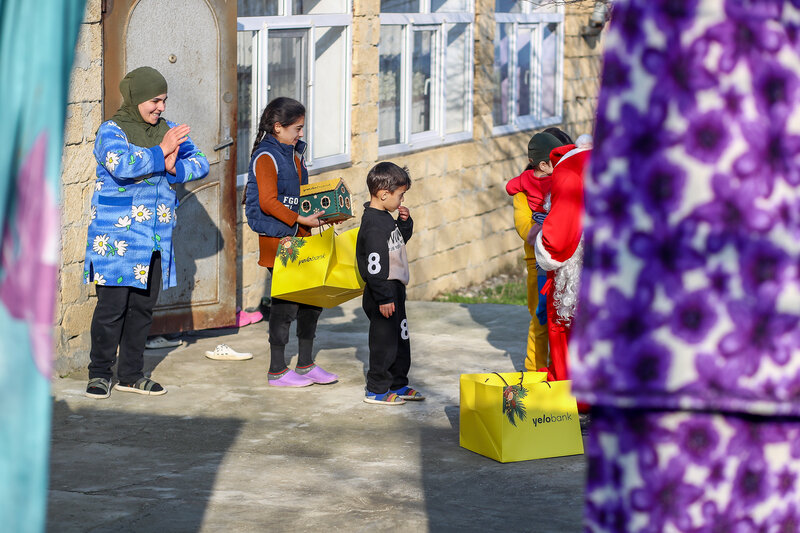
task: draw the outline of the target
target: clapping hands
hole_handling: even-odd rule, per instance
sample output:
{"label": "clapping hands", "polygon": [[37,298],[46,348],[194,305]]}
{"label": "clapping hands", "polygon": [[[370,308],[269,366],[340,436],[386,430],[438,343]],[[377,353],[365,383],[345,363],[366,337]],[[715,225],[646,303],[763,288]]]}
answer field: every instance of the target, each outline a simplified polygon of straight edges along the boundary
{"label": "clapping hands", "polygon": [[176,175],[175,166],[180,145],[188,139],[188,135],[191,129],[187,124],[172,127],[164,136],[159,146],[164,154],[166,171],[173,175]]}

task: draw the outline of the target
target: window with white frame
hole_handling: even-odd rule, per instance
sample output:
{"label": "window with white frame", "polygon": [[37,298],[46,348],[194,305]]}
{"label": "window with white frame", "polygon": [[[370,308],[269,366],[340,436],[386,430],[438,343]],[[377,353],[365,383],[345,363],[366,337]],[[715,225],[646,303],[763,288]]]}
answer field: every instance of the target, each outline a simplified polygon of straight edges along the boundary
{"label": "window with white frame", "polygon": [[280,96],[292,97],[306,106],[305,133],[307,166],[312,170],[349,162],[350,126],[350,61],[352,17],[349,0],[238,0],[238,142],[237,175],[247,175],[250,152],[262,111],[270,100]]}
{"label": "window with white frame", "polygon": [[379,58],[379,119],[378,126],[380,156],[439,144],[464,140],[472,137],[473,0],[381,0]]}
{"label": "window with white frame", "polygon": [[496,0],[496,18],[494,71],[495,79],[493,106],[494,134],[500,134],[555,124],[562,122],[563,49],[564,7],[551,0]]}

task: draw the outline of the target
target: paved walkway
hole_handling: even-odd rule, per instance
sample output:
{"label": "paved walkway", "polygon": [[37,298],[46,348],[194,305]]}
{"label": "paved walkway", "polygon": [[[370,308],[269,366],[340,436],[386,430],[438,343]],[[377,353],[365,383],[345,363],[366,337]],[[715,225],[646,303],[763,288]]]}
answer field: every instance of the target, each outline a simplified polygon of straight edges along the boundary
{"label": "paved walkway", "polygon": [[[165,396],[147,397],[114,391],[107,401],[84,398],[86,372],[55,380],[48,531],[60,533],[114,531],[194,532],[395,531],[494,531],[579,533],[586,461],[581,456],[501,464],[458,447],[459,373],[521,370],[528,317],[525,307],[485,304],[466,305],[430,302],[408,302],[412,347],[412,384],[427,394],[427,401],[394,407],[375,406],[362,403],[367,350],[367,321],[356,300],[322,313],[316,345],[317,363],[341,376],[337,384],[288,391],[267,387],[267,325],[263,322],[236,329],[207,331],[184,336],[184,346],[145,357],[146,371],[170,390]],[[224,342],[238,351],[252,351],[256,358],[242,363],[206,360],[203,353]],[[296,340],[287,347],[287,354],[296,353]]]}

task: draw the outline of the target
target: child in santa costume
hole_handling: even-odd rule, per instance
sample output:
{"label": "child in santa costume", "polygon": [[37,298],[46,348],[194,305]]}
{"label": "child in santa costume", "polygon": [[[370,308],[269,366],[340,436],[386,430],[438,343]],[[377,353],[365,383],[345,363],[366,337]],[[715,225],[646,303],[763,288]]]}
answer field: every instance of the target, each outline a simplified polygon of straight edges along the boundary
{"label": "child in santa costume", "polygon": [[582,239],[582,218],[584,207],[583,174],[588,165],[591,149],[565,145],[552,150],[550,158],[554,168],[551,178],[551,207],[548,215],[541,226],[534,225],[527,240],[534,246],[537,265],[548,272],[548,280],[542,292],[547,295],[548,333],[551,363],[549,367],[541,370],[547,371],[549,380],[562,380],[569,379],[567,346],[572,318],[575,311],[583,252]]}
{"label": "child in santa costume", "polygon": [[549,133],[542,132],[532,136],[528,144],[529,166],[522,174],[508,181],[506,191],[513,199],[515,228],[524,242],[524,255],[527,271],[527,301],[531,319],[529,327],[525,364],[525,370],[532,371],[548,366],[548,341],[547,316],[544,303],[546,299],[540,296],[540,292],[545,282],[547,272],[537,268],[534,247],[527,243],[526,239],[533,225],[542,223],[549,209],[552,166],[549,156],[552,149],[561,146],[562,142]]}

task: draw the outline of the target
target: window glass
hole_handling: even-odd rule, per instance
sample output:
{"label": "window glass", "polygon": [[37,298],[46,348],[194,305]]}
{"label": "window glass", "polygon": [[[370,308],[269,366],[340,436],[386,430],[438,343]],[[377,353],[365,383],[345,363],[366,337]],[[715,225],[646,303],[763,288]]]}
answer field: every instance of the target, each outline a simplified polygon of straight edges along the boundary
{"label": "window glass", "polygon": [[509,36],[508,32],[513,29],[513,24],[497,24],[495,42],[495,59],[494,63],[495,85],[495,92],[493,106],[494,126],[509,124],[510,84],[509,55]]}
{"label": "window glass", "polygon": [[448,25],[447,39],[445,87],[446,93],[446,116],[445,133],[458,133],[468,129],[467,121],[469,117],[469,110],[467,105],[469,101],[469,73],[470,63],[469,59],[468,24]]}
{"label": "window glass", "polygon": [[474,0],[432,0],[425,2],[418,0],[381,0],[381,31],[379,43],[380,67],[380,87],[378,134],[380,155],[399,153],[408,150],[466,139],[472,128],[473,10]]}
{"label": "window glass", "polygon": [[378,129],[380,146],[401,143],[400,133],[402,125],[401,101],[402,87],[402,26],[390,25],[381,27],[381,31],[379,47],[379,70],[380,74],[379,89],[379,122]]}
{"label": "window glass", "polygon": [[352,16],[349,12],[350,0],[237,0],[239,31],[237,35],[238,121],[237,135],[239,146],[237,169],[240,175],[246,173],[249,160],[250,144],[264,106],[276,97],[290,97],[306,106],[305,139],[309,146],[305,154],[310,168],[316,170],[349,162],[350,116],[350,46]]}
{"label": "window glass", "polygon": [[556,116],[558,108],[557,101],[557,64],[558,42],[558,25],[554,23],[550,23],[543,26],[543,32],[541,58],[542,78],[542,114],[544,118]]}
{"label": "window glass", "polygon": [[306,104],[305,90],[307,83],[307,71],[305,63],[306,53],[306,30],[273,30],[268,32],[268,46],[267,75],[268,79],[267,96],[267,102],[277,97],[281,96],[293,98]]}
{"label": "window glass", "polygon": [[431,102],[435,90],[433,76],[433,43],[435,32],[431,30],[418,30],[413,32],[412,77],[411,110],[411,133],[418,133],[431,130],[432,112]]}
{"label": "window glass", "polygon": [[467,0],[431,0],[431,12],[465,12],[469,11]]}
{"label": "window glass", "polygon": [[496,0],[496,4],[495,11],[502,13],[522,13],[523,2],[518,0]]}
{"label": "window glass", "polygon": [[252,128],[253,70],[252,52],[255,39],[255,32],[237,32],[237,72],[238,94],[237,127],[237,174],[247,173],[252,142]]}
{"label": "window glass", "polygon": [[544,13],[558,13],[558,5],[565,3],[552,0],[496,0],[495,12],[502,13],[533,13],[537,14]]}
{"label": "window glass", "polygon": [[341,13],[347,12],[347,4],[346,0],[293,0],[293,14],[318,14]]}
{"label": "window glass", "polygon": [[420,0],[381,0],[380,5],[380,10],[384,13],[416,13],[420,11]]}
{"label": "window glass", "polygon": [[279,0],[238,0],[238,8],[237,17],[276,16],[279,12]]}
{"label": "window glass", "polygon": [[341,104],[346,101],[345,94],[346,85],[345,74],[347,70],[345,62],[347,57],[346,48],[346,29],[342,27],[316,28],[315,62],[314,119],[311,148],[314,159],[343,153],[345,149],[345,106]]}
{"label": "window glass", "polygon": [[517,116],[524,116],[532,114],[532,84],[534,81],[532,67],[532,32],[530,26],[520,26],[517,35],[517,62],[516,66],[517,86]]}

